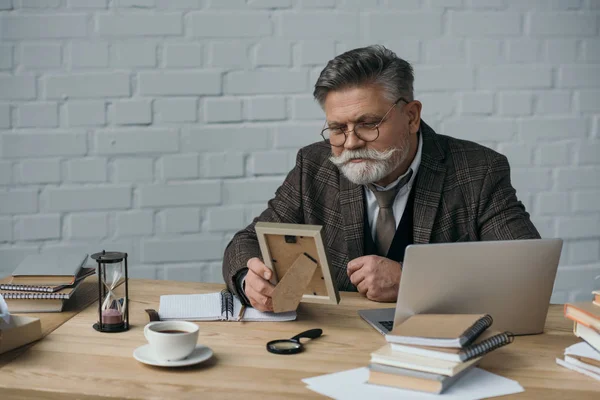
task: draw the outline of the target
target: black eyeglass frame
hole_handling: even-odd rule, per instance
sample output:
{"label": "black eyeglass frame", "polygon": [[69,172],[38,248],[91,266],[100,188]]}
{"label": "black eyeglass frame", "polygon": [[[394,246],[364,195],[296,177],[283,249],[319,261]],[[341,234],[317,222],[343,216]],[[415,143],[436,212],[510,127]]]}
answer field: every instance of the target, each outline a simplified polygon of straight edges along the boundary
{"label": "black eyeglass frame", "polygon": [[348,137],[348,134],[352,131],[360,140],[367,142],[372,142],[378,139],[380,133],[379,128],[386,120],[386,118],[393,109],[397,106],[400,101],[404,101],[407,104],[411,102],[402,97],[401,97],[397,100],[396,100],[382,118],[371,130],[376,130],[377,134],[373,140],[367,140],[361,137],[356,131],[357,126],[363,126],[368,124],[366,123],[356,123],[351,131],[344,131],[343,132],[345,139],[341,144],[337,145],[332,144],[330,140],[325,137],[325,132],[331,128],[327,127],[322,130],[320,134],[326,143],[329,140],[329,144],[335,147],[343,147]]}

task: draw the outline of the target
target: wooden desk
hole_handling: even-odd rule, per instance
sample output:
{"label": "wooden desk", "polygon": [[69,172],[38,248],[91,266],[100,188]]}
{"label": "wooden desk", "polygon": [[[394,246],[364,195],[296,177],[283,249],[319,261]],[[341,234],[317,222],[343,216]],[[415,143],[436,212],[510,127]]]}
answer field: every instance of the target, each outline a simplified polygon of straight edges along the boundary
{"label": "wooden desk", "polygon": [[[42,331],[42,338],[43,338],[93,303],[96,304],[97,294],[97,281],[95,276],[91,276],[81,283],[82,286],[77,290],[74,297],[66,303],[61,313],[22,314],[26,316],[34,316],[40,319]],[[0,355],[0,368],[26,351],[26,350],[37,343],[35,342]],[[9,282],[9,278],[1,278],[0,283],[5,283]]]}
{"label": "wooden desk", "polygon": [[[130,285],[131,301],[130,317],[133,327],[129,332],[116,334],[98,333],[91,327],[97,318],[97,310],[93,305],[75,316],[17,358],[0,368],[0,392],[3,400],[15,398],[21,399],[130,398],[192,399],[205,398],[259,398],[263,399],[300,398],[319,398],[318,394],[307,389],[300,379],[365,366],[369,363],[370,353],[385,343],[385,338],[360,319],[355,310],[363,308],[389,307],[389,304],[372,303],[354,293],[342,293],[342,302],[337,306],[301,304],[297,322],[268,323],[200,322],[199,342],[212,348],[215,353],[213,359],[193,367],[177,369],[164,369],[147,366],[136,361],[132,356],[133,349],[145,343],[142,330],[148,319],[143,309],[158,308],[160,294],[215,292],[221,289],[222,285],[177,282],[132,280]],[[600,398],[600,382],[558,366],[554,359],[562,355],[564,348],[578,341],[571,331],[571,324],[563,318],[561,306],[551,306],[544,334],[517,338],[514,343],[487,356],[481,366],[488,370],[518,381],[527,391],[513,397],[522,398],[567,399]],[[265,345],[268,340],[290,337],[304,330],[316,327],[324,329],[324,336],[309,343],[306,352],[291,356],[274,355],[266,352]]]}

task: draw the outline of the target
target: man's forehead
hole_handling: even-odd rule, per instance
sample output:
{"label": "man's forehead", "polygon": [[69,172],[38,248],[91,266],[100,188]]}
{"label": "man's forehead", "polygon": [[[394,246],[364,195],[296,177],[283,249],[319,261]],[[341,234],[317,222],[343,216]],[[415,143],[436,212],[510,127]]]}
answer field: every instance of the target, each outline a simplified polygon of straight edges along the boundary
{"label": "man's forehead", "polygon": [[389,102],[383,94],[383,91],[376,87],[370,86],[345,89],[331,92],[326,96],[324,104],[324,109],[326,116],[328,122],[342,122],[349,121],[368,116],[380,116],[384,109],[389,106]]}

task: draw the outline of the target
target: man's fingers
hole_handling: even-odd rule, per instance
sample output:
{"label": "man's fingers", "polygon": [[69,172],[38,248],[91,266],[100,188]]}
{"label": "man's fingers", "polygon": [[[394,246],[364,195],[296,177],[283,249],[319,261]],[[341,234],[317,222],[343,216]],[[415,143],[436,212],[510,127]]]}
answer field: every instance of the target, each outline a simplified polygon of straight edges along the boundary
{"label": "man's fingers", "polygon": [[273,311],[272,300],[271,298],[264,295],[256,291],[251,287],[246,286],[246,295],[250,301],[251,305],[256,309],[263,312],[268,311]]}
{"label": "man's fingers", "polygon": [[357,258],[352,260],[348,263],[347,268],[347,273],[349,277],[355,272],[359,270],[364,264],[365,260],[366,257],[359,257]]}
{"label": "man's fingers", "polygon": [[357,286],[358,292],[366,297],[369,289],[369,287],[367,283],[366,280],[363,279]]}
{"label": "man's fingers", "polygon": [[257,275],[254,271],[250,270],[246,276],[246,287],[251,287],[255,291],[264,295],[268,297],[271,297],[274,289],[274,285],[269,282],[259,275]]}
{"label": "man's fingers", "polygon": [[354,286],[358,286],[365,278],[365,271],[361,269],[360,269],[355,272],[349,277],[351,282]]}
{"label": "man's fingers", "polygon": [[260,311],[272,311],[273,309],[271,297],[273,292],[274,287],[271,283],[255,273],[253,270],[249,270],[245,282],[245,293],[249,300],[252,306]]}
{"label": "man's fingers", "polygon": [[254,257],[247,261],[247,267],[257,275],[265,279],[266,280],[270,280],[272,275],[272,271],[267,267],[264,264],[259,258]]}

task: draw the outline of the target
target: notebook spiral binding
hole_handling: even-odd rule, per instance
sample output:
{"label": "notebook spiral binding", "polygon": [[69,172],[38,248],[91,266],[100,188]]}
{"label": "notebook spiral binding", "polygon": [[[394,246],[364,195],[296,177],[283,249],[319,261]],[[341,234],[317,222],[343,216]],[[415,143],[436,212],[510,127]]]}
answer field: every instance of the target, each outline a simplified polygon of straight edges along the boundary
{"label": "notebook spiral binding", "polygon": [[467,357],[463,361],[467,361],[473,358],[481,356],[494,350],[495,349],[511,343],[514,341],[514,335],[510,332],[503,332],[487,339],[478,344],[472,345],[464,349],[464,353]]}
{"label": "notebook spiral binding", "polygon": [[53,293],[53,288],[45,286],[38,286],[20,285],[6,284],[2,284],[0,287],[1,290],[7,290],[28,291],[49,293]]}
{"label": "notebook spiral binding", "polygon": [[69,294],[63,293],[49,293],[45,292],[35,293],[30,293],[24,292],[22,293],[6,293],[1,295],[6,299],[60,299],[65,300],[69,299]]}
{"label": "notebook spiral binding", "polygon": [[464,334],[466,341],[462,344],[463,346],[468,345],[474,341],[482,332],[492,325],[493,319],[491,315],[487,314],[481,318],[468,329]]}
{"label": "notebook spiral binding", "polygon": [[221,291],[221,314],[226,313],[226,317],[229,318],[229,315],[233,315],[234,309],[233,311],[234,306],[233,297],[232,293],[230,292],[226,289],[225,289]]}

